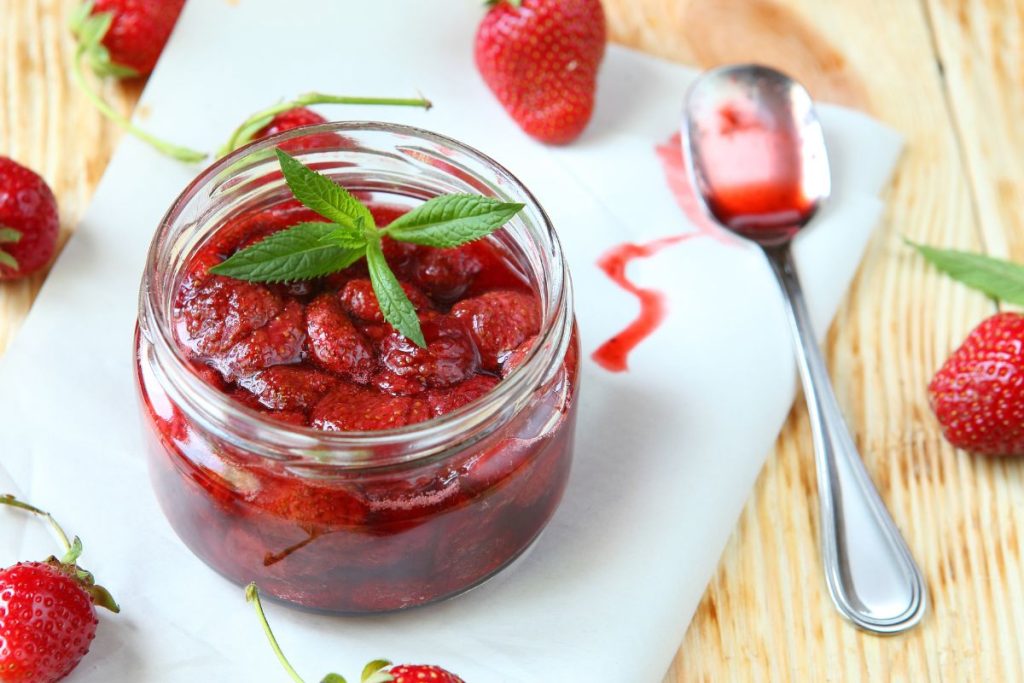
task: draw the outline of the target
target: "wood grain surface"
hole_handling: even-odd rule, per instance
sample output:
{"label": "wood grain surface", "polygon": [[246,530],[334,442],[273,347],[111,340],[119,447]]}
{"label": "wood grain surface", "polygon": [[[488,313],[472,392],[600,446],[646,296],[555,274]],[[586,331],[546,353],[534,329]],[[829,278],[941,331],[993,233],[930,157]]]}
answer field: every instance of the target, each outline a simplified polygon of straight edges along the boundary
{"label": "wood grain surface", "polygon": [[[924,388],[933,371],[974,325],[995,309],[990,301],[937,275],[902,246],[901,235],[936,245],[978,250],[1024,260],[1024,2],[1007,0],[605,0],[613,40],[677,61],[705,66],[751,59],[784,68],[806,83],[816,97],[861,108],[904,133],[908,146],[889,191],[887,216],[870,245],[858,277],[830,333],[827,350],[836,389],[874,479],[927,576],[931,609],[921,627],[903,636],[880,638],[860,633],[837,617],[825,590],[817,548],[817,507],[809,427],[803,406],[796,406],[759,480],[686,637],[663,683],[698,681],[1024,681],[1024,563],[1019,544],[1024,528],[1024,460],[991,461],[956,452],[942,440],[928,408]],[[66,28],[65,0],[0,0],[0,152],[39,171],[59,196],[64,237],[75,227],[120,136],[69,82],[72,47]],[[0,353],[10,342],[44,280],[42,276],[0,286]],[[123,112],[130,112],[143,84],[105,84],[103,94]]]}

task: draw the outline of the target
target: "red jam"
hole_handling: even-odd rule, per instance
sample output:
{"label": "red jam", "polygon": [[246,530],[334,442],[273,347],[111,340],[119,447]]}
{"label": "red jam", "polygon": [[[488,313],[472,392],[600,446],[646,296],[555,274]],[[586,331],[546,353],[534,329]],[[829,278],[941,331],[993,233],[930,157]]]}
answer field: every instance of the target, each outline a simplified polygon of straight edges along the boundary
{"label": "red jam", "polygon": [[[572,451],[578,359],[575,333],[559,372],[536,389],[531,403],[483,437],[442,457],[418,460],[408,464],[374,467],[373,454],[357,469],[268,458],[249,453],[192,421],[166,394],[145,361],[139,364],[144,413],[151,439],[152,469],[157,495],[172,525],[190,548],[212,567],[241,584],[256,580],[261,589],[284,600],[319,609],[352,613],[394,610],[428,602],[463,591],[497,572],[528,546],[555,512],[567,481]],[[223,226],[191,258],[176,294],[173,324],[178,343],[198,376],[248,409],[279,423],[331,432],[372,432],[411,425],[443,416],[489,394],[529,354],[541,328],[541,305],[518,262],[495,240],[483,240],[445,251],[385,240],[385,255],[418,312],[428,348],[417,347],[384,322],[362,263],[315,281],[281,285],[249,283],[207,273],[208,268],[276,230],[321,217],[290,201],[270,208],[237,216]],[[399,207],[371,203],[374,218],[381,227],[406,211]]]}

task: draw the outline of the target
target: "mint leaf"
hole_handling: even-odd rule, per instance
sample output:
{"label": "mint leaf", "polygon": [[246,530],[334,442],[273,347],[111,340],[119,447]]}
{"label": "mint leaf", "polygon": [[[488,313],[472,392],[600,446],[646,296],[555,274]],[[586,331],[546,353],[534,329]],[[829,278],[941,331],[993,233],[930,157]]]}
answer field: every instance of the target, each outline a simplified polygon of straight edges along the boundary
{"label": "mint leaf", "polygon": [[242,250],[210,269],[211,273],[248,281],[267,282],[287,282],[314,278],[335,272],[349,266],[363,256],[366,247],[348,248],[322,239],[336,230],[338,226],[332,223],[301,223],[288,229],[273,233],[261,241]]}
{"label": "mint leaf", "polygon": [[386,262],[379,240],[371,240],[366,247],[366,257],[372,286],[384,318],[400,333],[424,349],[426,345],[415,308]]}
{"label": "mint leaf", "polygon": [[365,249],[367,241],[367,239],[360,222],[360,227],[352,227],[333,225],[334,229],[322,238],[321,241],[330,242],[341,247],[353,249]]}
{"label": "mint leaf", "polygon": [[504,202],[490,197],[468,194],[452,194],[433,198],[393,221],[384,231],[393,239],[428,246],[444,248],[457,246],[483,237],[498,229],[523,208],[524,204]]}
{"label": "mint leaf", "polygon": [[365,226],[376,226],[368,208],[335,182],[304,165],[296,159],[278,148],[276,153],[287,184],[298,201],[327,219],[349,228],[359,227],[360,218]]}
{"label": "mint leaf", "polygon": [[997,299],[1019,305],[1024,305],[1024,266],[980,254],[960,251],[939,249],[905,240],[934,266],[954,279]]}

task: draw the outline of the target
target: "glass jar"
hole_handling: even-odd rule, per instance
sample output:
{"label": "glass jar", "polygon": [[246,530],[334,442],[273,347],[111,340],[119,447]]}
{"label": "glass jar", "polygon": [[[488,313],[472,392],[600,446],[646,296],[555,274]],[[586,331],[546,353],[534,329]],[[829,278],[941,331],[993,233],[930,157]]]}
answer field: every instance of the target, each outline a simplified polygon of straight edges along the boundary
{"label": "glass jar", "polygon": [[[240,585],[255,580],[266,593],[306,607],[342,613],[368,613],[396,610],[435,601],[465,591],[495,574],[530,546],[552,516],[563,495],[572,459],[578,368],[578,348],[569,275],[551,222],[528,190],[496,161],[454,140],[422,130],[380,123],[337,123],[289,131],[245,147],[207,168],[177,199],[161,223],[151,247],[141,287],[137,339],[137,381],[153,486],[167,518],[185,544],[211,567]],[[412,206],[438,194],[471,191],[525,204],[525,208],[502,230],[490,237],[528,278],[540,304],[544,325],[526,359],[488,394],[451,413],[406,427],[372,432],[326,432],[276,421],[234,400],[198,377],[176,340],[173,327],[175,296],[190,258],[234,215],[279,203],[290,197],[272,150],[279,145],[367,201]]]}

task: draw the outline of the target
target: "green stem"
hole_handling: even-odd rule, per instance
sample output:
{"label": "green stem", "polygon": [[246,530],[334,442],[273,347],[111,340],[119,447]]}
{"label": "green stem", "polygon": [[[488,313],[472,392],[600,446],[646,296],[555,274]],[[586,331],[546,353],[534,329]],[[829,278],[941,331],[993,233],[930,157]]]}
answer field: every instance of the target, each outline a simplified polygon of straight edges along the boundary
{"label": "green stem", "polygon": [[82,59],[86,50],[80,45],[75,54],[72,72],[74,80],[78,86],[101,113],[120,127],[136,137],[146,142],[162,153],[178,160],[189,163],[197,163],[206,158],[206,154],[186,147],[173,144],[158,138],[132,124],[129,120],[116,111],[93,90],[85,77],[82,66]]}
{"label": "green stem", "polygon": [[246,600],[253,603],[258,617],[268,640],[278,659],[286,671],[295,683],[305,683],[299,675],[291,665],[285,656],[278,643],[271,629],[261,604],[258,588],[255,583],[250,583],[245,590],[245,594]]}
{"label": "green stem", "polygon": [[56,533],[66,553],[72,551],[72,544],[63,529],[49,513],[17,499],[12,494],[4,494],[0,496],[0,505],[5,505],[25,510],[46,518]]}
{"label": "green stem", "polygon": [[253,136],[270,122],[274,116],[292,109],[318,104],[340,104],[398,106],[421,107],[429,111],[433,104],[427,98],[388,98],[339,96],[316,92],[311,92],[299,96],[295,99],[277,104],[260,111],[247,118],[232,134],[227,143],[218,150],[218,156],[222,156],[252,141]]}

